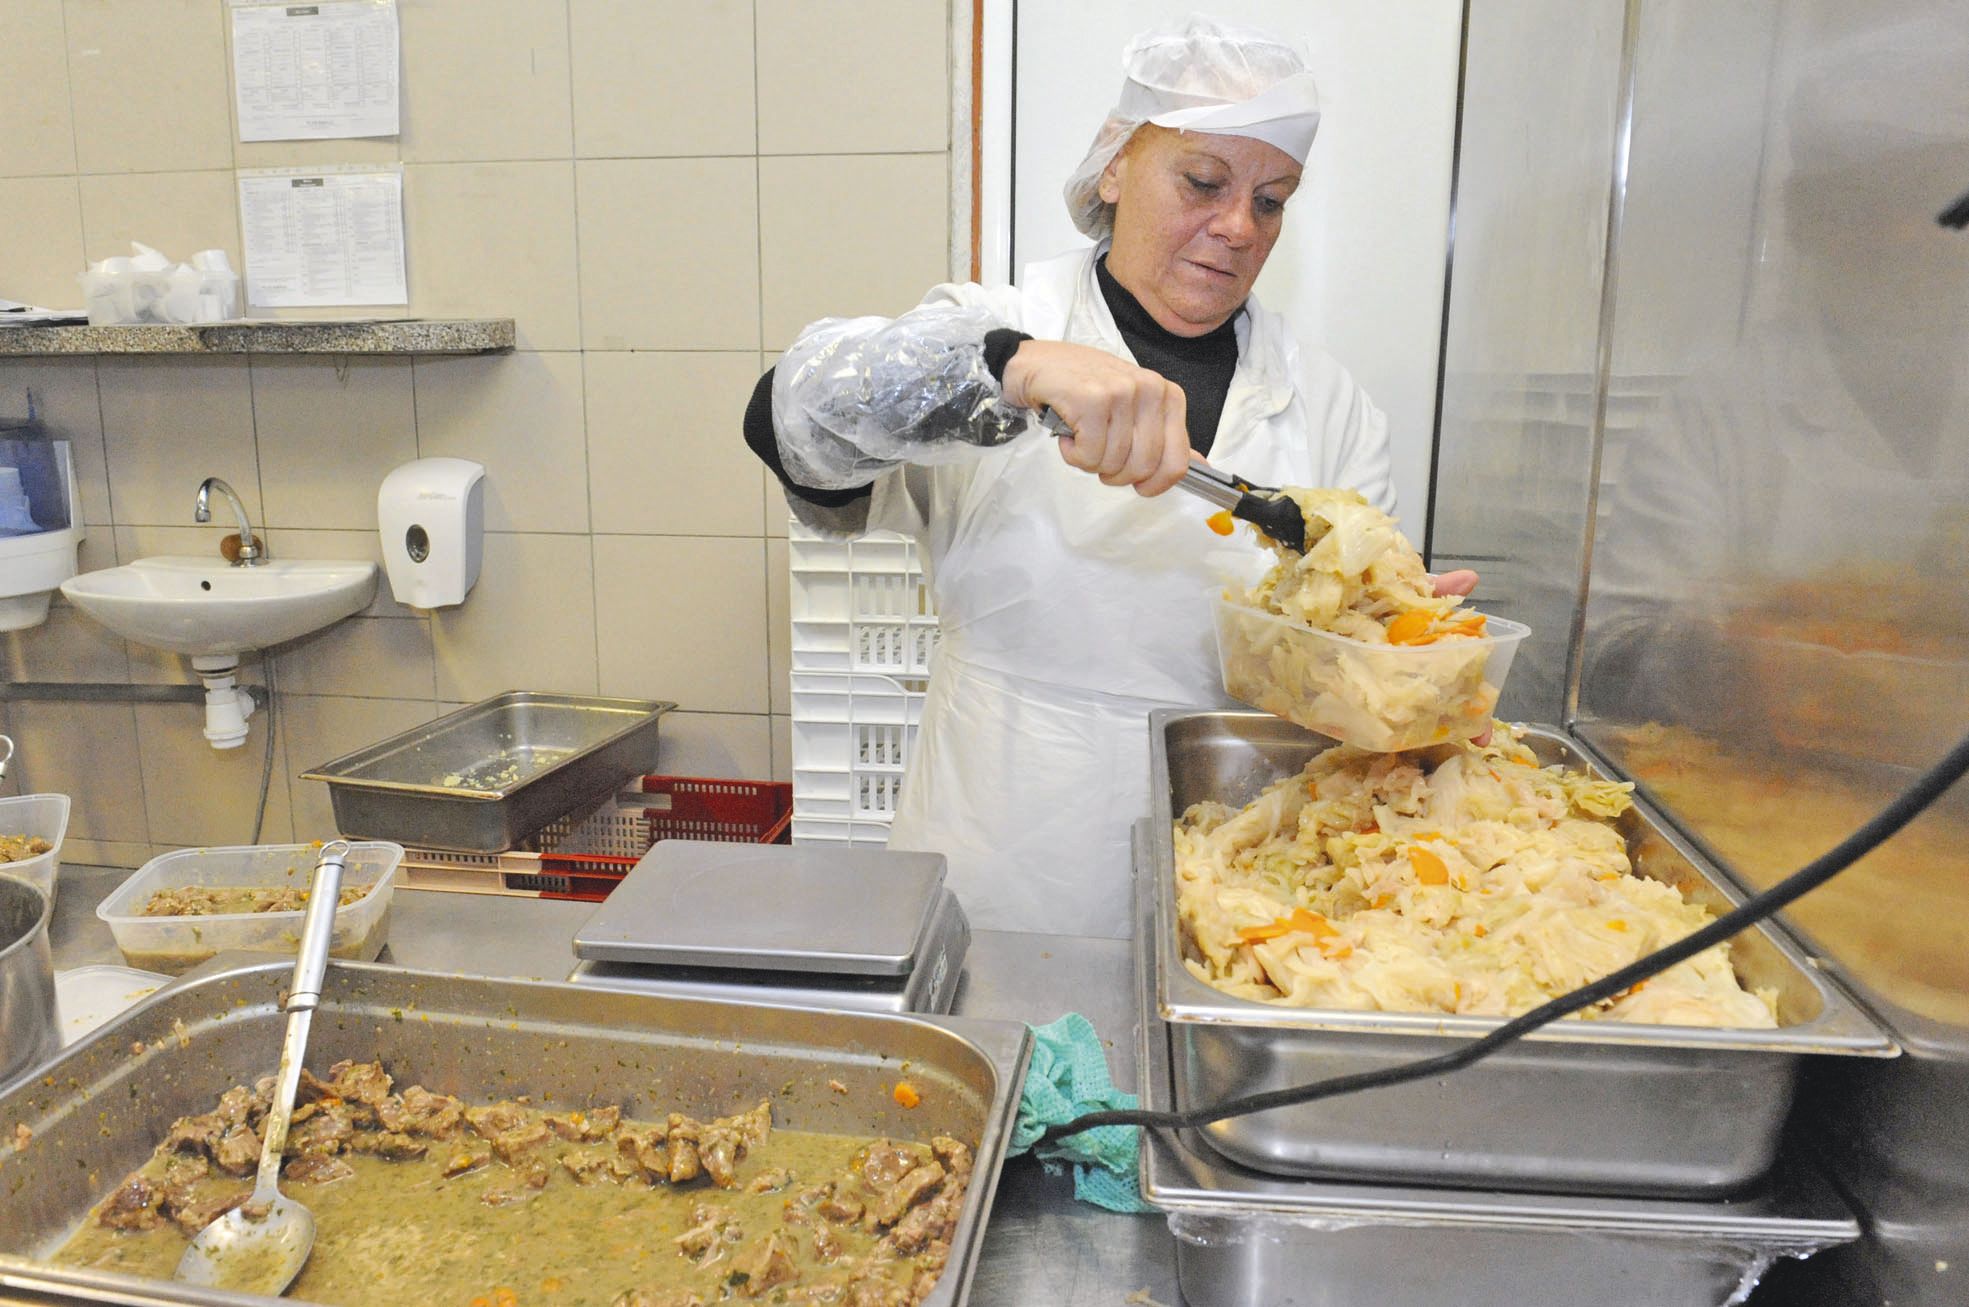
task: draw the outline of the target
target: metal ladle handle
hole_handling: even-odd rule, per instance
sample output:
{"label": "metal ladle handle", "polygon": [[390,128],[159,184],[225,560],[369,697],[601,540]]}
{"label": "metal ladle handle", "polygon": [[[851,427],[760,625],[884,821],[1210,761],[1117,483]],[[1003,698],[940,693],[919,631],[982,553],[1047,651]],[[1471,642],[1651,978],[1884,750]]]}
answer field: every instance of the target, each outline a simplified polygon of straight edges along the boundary
{"label": "metal ladle handle", "polygon": [[324,845],[311,882],[309,901],[285,1008],[288,1017],[274,1093],[272,1097],[254,1191],[255,1204],[271,1200],[275,1195],[293,1105],[298,1089],[313,1012],[318,1005],[331,945],[345,862],[352,849],[348,841],[339,839]]}
{"label": "metal ladle handle", "polygon": [[8,735],[0,734],[0,783],[5,780],[8,765],[14,756],[16,749],[14,740]]}

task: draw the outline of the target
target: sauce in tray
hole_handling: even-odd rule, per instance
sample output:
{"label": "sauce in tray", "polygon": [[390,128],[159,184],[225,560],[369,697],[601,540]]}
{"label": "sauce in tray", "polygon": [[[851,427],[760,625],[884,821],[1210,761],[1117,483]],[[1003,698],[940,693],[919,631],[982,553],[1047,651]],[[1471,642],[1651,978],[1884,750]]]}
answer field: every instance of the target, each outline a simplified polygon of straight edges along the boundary
{"label": "sauce in tray", "polygon": [[[311,1208],[317,1221],[315,1249],[289,1295],[327,1304],[454,1304],[458,1307],[675,1307],[731,1301],[907,1307],[925,1298],[942,1268],[971,1169],[969,1148],[943,1137],[927,1145],[771,1128],[768,1107],[708,1122],[673,1114],[664,1123],[619,1119],[614,1108],[558,1113],[511,1102],[476,1109],[414,1087],[397,1095],[378,1065],[342,1063],[330,1081],[304,1081],[305,1115],[290,1138],[282,1191]],[[59,1263],[168,1279],[194,1233],[250,1190],[263,1100],[235,1088],[212,1114],[181,1120],[152,1157],[101,1203],[51,1259]]]}

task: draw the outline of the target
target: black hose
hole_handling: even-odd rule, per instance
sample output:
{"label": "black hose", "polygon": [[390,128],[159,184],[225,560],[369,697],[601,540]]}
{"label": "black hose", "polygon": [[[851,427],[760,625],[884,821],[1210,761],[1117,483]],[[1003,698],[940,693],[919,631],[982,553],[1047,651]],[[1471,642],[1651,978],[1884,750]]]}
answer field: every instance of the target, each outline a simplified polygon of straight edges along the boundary
{"label": "black hose", "polygon": [[1598,980],[1546,1002],[1453,1051],[1394,1066],[1241,1097],[1180,1112],[1113,1110],[1089,1113],[1048,1128],[1036,1142],[1036,1147],[1099,1126],[1115,1125],[1194,1130],[1217,1121],[1447,1074],[1481,1061],[1533,1031],[1581,1009],[1614,996],[1768,918],[1826,882],[1899,831],[1969,771],[1969,736],[1965,736],[1935,765],[1844,841],[1796,872],[1706,926]]}

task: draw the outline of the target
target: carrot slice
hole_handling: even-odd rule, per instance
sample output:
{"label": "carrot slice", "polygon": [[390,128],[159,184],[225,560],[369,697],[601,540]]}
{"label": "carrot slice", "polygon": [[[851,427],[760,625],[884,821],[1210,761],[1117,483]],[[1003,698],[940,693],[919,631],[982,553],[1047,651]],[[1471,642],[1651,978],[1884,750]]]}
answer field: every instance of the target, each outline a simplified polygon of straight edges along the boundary
{"label": "carrot slice", "polygon": [[919,1093],[908,1081],[901,1081],[895,1086],[892,1097],[902,1107],[906,1109],[912,1109],[918,1106],[922,1100]]}
{"label": "carrot slice", "polygon": [[1424,610],[1415,610],[1399,615],[1388,624],[1386,631],[1388,643],[1398,645],[1420,643],[1425,639],[1434,619],[1432,614]]}
{"label": "carrot slice", "polygon": [[1229,510],[1224,510],[1211,514],[1206,520],[1206,524],[1212,531],[1221,536],[1228,536],[1233,533],[1235,525],[1233,516]]}
{"label": "carrot slice", "polygon": [[1449,879],[1447,865],[1439,856],[1425,849],[1412,847],[1406,853],[1419,883],[1426,885],[1446,885]]}

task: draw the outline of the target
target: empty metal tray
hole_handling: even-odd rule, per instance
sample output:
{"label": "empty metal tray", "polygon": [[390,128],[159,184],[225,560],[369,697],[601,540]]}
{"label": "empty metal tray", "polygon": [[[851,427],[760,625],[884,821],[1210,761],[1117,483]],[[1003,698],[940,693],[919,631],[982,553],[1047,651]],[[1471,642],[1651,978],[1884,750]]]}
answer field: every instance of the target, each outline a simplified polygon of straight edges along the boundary
{"label": "empty metal tray", "polygon": [[338,829],[345,835],[387,839],[421,847],[477,852],[503,852],[585,804],[606,797],[625,782],[656,767],[659,718],[677,705],[667,702],[511,690],[335,760],[302,774],[328,784]]}

